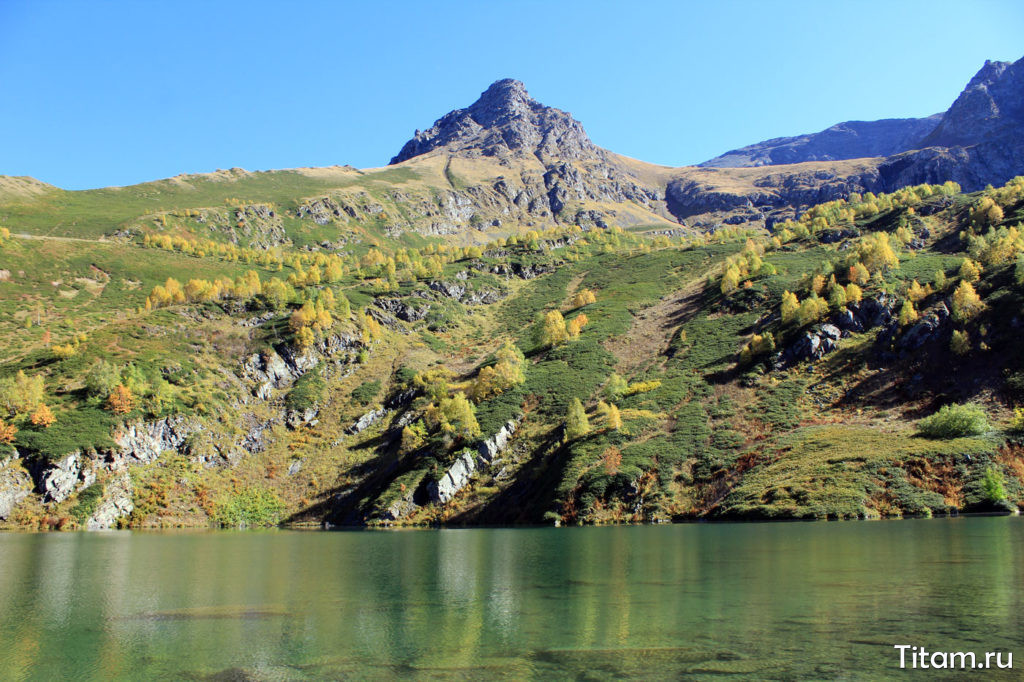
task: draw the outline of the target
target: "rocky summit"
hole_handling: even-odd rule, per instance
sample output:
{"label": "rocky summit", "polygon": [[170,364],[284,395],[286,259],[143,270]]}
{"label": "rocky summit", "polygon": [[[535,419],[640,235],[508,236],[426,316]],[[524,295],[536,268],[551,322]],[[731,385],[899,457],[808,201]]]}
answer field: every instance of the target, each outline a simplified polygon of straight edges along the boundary
{"label": "rocky summit", "polygon": [[436,121],[430,129],[416,132],[390,163],[396,164],[441,148],[450,153],[472,156],[513,157],[532,156],[544,163],[557,159],[566,160],[600,159],[603,151],[592,143],[580,123],[568,113],[539,103],[528,94],[522,82],[512,79],[503,79],[494,83],[469,107],[452,111]]}

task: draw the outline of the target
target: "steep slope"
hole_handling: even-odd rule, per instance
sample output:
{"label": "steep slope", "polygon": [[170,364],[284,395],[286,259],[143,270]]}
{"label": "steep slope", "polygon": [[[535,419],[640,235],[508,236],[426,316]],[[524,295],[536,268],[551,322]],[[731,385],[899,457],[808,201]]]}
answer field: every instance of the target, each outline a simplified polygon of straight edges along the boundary
{"label": "steep slope", "polygon": [[967,190],[977,190],[988,184],[1001,184],[1024,172],[1024,58],[1014,63],[988,61],[944,115],[935,130],[921,142],[919,151],[908,152],[886,160],[879,169],[886,185],[892,187],[919,182],[936,181],[940,178],[956,181]]}
{"label": "steep slope", "polygon": [[920,148],[922,139],[934,130],[942,114],[937,114],[926,118],[886,119],[875,121],[850,121],[837,124],[821,132],[797,136],[777,138],[739,148],[700,164],[701,167],[723,168],[793,164],[811,161],[828,161],[889,156],[912,149]]}

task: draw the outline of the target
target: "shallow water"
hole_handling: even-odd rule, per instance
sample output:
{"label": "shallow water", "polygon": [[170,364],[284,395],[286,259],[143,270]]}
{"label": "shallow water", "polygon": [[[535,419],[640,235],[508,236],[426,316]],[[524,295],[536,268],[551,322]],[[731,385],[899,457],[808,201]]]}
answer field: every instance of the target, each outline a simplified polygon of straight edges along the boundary
{"label": "shallow water", "polygon": [[924,645],[928,650],[1013,651],[1014,671],[985,671],[986,679],[1017,679],[1024,664],[1024,615],[1019,588],[1024,584],[1024,519],[995,517],[875,522],[715,524],[589,528],[542,528],[375,532],[223,532],[0,535],[0,680],[106,679],[610,679],[959,679],[963,672],[901,671],[894,644]]}

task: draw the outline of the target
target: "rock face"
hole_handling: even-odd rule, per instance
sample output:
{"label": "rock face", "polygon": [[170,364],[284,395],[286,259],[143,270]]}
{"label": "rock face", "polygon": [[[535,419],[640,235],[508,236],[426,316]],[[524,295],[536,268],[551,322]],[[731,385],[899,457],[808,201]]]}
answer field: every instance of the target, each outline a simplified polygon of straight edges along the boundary
{"label": "rock face", "polygon": [[969,146],[986,141],[1004,139],[1019,133],[1024,120],[1024,58],[1014,63],[988,61],[971,80],[939,122],[934,131],[924,139],[920,147],[935,146],[948,147]]}
{"label": "rock face", "polygon": [[76,451],[50,463],[48,467],[42,472],[38,482],[38,488],[43,497],[43,501],[49,503],[59,503],[68,498],[71,494],[88,486],[95,482],[96,476],[94,468],[88,465],[88,460],[81,453]]}
{"label": "rock face", "polygon": [[103,498],[99,506],[85,524],[87,530],[105,530],[116,526],[118,520],[128,516],[134,509],[132,498],[133,492],[132,483],[129,475],[125,473],[106,484]]}
{"label": "rock face", "polygon": [[[150,463],[157,459],[164,451],[179,451],[189,436],[200,429],[198,421],[181,416],[173,416],[149,422],[139,422],[127,425],[124,431],[115,440],[121,451],[116,453],[114,457],[130,458],[142,463]],[[123,468],[123,463],[111,468]]]}
{"label": "rock face", "polygon": [[432,502],[444,504],[451,500],[465,486],[476,471],[497,461],[497,456],[504,450],[517,427],[517,421],[511,420],[504,424],[492,437],[478,444],[478,454],[475,458],[469,449],[464,450],[442,477],[428,485],[428,494]]}
{"label": "rock face", "polygon": [[8,456],[0,461],[0,520],[7,520],[15,507],[30,494],[32,487],[31,477],[20,465],[18,461],[12,456]]}
{"label": "rock face", "polygon": [[461,154],[505,157],[532,156],[544,163],[553,159],[576,160],[603,158],[603,151],[591,142],[581,124],[564,111],[545,106],[530,97],[522,82],[505,78],[494,83],[469,107],[452,111],[436,121],[430,129],[416,132],[414,136],[389,163],[396,164],[442,147]]}
{"label": "rock face", "polygon": [[791,164],[809,161],[825,161],[889,156],[920,147],[921,141],[937,127],[941,113],[925,118],[887,119],[875,121],[850,121],[837,124],[821,132],[791,137],[776,138],[730,151],[720,156],[699,164],[703,167],[723,168]]}

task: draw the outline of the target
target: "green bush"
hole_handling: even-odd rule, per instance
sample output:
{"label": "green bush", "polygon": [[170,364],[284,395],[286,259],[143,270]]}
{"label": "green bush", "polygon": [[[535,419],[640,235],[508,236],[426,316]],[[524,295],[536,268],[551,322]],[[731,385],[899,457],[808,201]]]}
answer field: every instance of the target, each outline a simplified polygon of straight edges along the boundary
{"label": "green bush", "polygon": [[919,421],[919,431],[921,435],[931,438],[952,438],[966,436],[979,435],[989,430],[989,425],[985,412],[980,406],[972,404],[952,404],[943,407],[937,412]]}
{"label": "green bush", "polygon": [[285,398],[285,404],[288,409],[295,410],[306,410],[323,402],[326,394],[326,386],[324,380],[314,372],[310,372],[299,377]]}
{"label": "green bush", "polygon": [[286,506],[284,502],[272,491],[261,487],[252,487],[231,495],[226,499],[217,504],[214,517],[221,526],[228,527],[235,527],[272,526],[277,525]]}
{"label": "green bush", "polygon": [[982,490],[987,500],[992,503],[997,503],[1005,500],[1007,496],[1004,485],[1004,477],[1002,472],[992,467],[986,469],[982,482]]}
{"label": "green bush", "polygon": [[69,513],[79,524],[83,523],[93,514],[100,503],[104,490],[103,484],[98,483],[93,483],[79,493],[77,505],[70,509]]}
{"label": "green bush", "polygon": [[49,459],[58,458],[75,450],[88,450],[114,446],[110,433],[114,422],[110,414],[97,408],[84,407],[73,410],[56,412],[56,423],[47,428],[31,427],[18,432],[16,441],[18,446],[33,455]]}
{"label": "green bush", "polygon": [[381,382],[378,380],[374,380],[363,383],[351,392],[353,401],[361,405],[366,405],[373,401],[379,395],[381,388]]}

